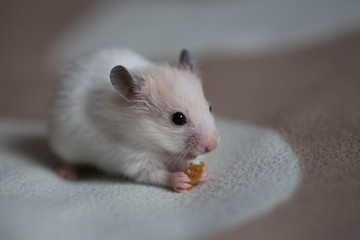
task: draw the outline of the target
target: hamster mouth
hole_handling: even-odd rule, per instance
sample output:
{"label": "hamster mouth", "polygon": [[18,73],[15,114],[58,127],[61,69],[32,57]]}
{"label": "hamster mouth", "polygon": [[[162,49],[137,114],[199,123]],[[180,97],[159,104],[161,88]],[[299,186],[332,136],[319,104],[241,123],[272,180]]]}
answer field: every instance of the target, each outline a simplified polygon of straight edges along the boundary
{"label": "hamster mouth", "polygon": [[192,153],[189,153],[184,157],[188,160],[192,160],[196,158],[198,156]]}

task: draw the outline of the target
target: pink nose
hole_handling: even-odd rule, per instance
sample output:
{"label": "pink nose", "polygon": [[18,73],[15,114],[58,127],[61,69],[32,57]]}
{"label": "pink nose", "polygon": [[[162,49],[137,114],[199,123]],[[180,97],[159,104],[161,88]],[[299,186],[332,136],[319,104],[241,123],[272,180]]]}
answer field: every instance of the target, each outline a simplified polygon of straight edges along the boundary
{"label": "pink nose", "polygon": [[212,140],[205,146],[205,152],[207,153],[212,151],[217,147],[218,143],[217,138],[216,138]]}

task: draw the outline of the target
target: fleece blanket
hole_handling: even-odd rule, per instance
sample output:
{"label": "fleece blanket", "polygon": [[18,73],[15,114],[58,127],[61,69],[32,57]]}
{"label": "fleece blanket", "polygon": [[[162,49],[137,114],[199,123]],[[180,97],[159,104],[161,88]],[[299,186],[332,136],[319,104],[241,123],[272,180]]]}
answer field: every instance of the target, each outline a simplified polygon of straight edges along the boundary
{"label": "fleece blanket", "polygon": [[58,160],[49,149],[46,141],[45,128],[42,124],[34,124],[5,121],[0,121],[0,235],[2,239],[33,239],[39,240],[76,239],[80,240],[105,239],[157,239],[190,239],[207,238],[213,234],[240,224],[245,221],[264,214],[271,209],[291,197],[299,182],[300,172],[297,157],[285,141],[275,131],[238,122],[217,119],[217,124],[221,134],[220,146],[203,160],[209,166],[210,176],[208,182],[197,186],[191,191],[180,194],[164,188],[134,183],[121,177],[111,177],[92,169],[82,170],[80,180],[71,183],[60,178],[53,172]]}

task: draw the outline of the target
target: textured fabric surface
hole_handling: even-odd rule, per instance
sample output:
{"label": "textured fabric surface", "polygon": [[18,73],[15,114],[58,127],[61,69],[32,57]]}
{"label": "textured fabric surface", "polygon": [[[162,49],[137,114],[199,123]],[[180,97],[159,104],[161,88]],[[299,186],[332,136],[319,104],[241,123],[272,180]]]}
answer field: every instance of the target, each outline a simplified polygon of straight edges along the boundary
{"label": "textured fabric surface", "polygon": [[164,188],[133,183],[123,178],[106,176],[99,172],[87,169],[83,170],[79,181],[69,182],[59,178],[54,172],[57,161],[48,148],[43,126],[19,123],[0,122],[0,235],[2,239],[76,239],[80,240],[85,239],[192,239],[208,236],[263,214],[285,200],[291,197],[299,182],[300,174],[297,158],[288,145],[276,132],[263,128],[218,119],[217,121],[222,137],[219,148],[203,159],[209,167],[210,179],[205,183],[184,194],[179,194]]}

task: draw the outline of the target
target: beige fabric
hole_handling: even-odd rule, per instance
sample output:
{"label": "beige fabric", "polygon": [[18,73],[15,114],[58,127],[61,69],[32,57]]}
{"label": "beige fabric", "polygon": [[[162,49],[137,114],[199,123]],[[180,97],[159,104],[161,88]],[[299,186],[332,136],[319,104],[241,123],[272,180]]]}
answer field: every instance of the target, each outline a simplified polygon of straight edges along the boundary
{"label": "beige fabric", "polygon": [[230,238],[241,239],[359,239],[360,235],[359,225],[360,221],[360,90],[360,35],[356,34],[320,45],[292,52],[280,53],[276,55],[248,58],[235,57],[231,59],[219,59],[205,63],[204,68],[208,94],[212,100],[215,112],[251,123],[272,128],[283,136],[298,156],[302,174],[302,180],[296,192],[291,199],[275,208],[269,213],[253,220],[228,232],[213,238],[218,239]]}

